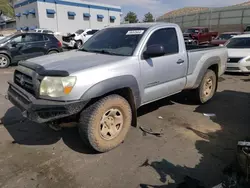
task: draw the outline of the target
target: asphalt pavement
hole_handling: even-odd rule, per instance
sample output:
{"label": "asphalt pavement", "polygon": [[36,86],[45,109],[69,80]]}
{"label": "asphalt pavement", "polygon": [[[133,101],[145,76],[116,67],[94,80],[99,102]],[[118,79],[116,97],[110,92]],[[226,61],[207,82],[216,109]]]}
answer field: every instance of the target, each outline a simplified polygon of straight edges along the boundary
{"label": "asphalt pavement", "polygon": [[[249,114],[250,102],[250,75],[226,75],[220,79],[218,91],[213,100],[206,104],[200,106],[194,105],[186,94],[179,94],[143,107],[138,111],[138,128],[132,127],[124,143],[112,151],[102,154],[96,154],[85,146],[80,139],[77,129],[65,129],[59,132],[55,132],[46,126],[34,123],[22,118],[20,111],[12,106],[4,97],[7,90],[7,80],[12,79],[14,67],[0,70],[0,98],[2,123],[0,127],[0,188],[43,188],[48,187],[59,188],[63,187],[72,188],[84,187],[91,188],[141,188],[162,187],[173,188],[189,178],[209,187],[219,184],[223,176],[223,169],[229,165],[235,157],[237,141],[249,136],[249,126],[250,118]],[[139,127],[162,133],[161,136],[146,134]]]}

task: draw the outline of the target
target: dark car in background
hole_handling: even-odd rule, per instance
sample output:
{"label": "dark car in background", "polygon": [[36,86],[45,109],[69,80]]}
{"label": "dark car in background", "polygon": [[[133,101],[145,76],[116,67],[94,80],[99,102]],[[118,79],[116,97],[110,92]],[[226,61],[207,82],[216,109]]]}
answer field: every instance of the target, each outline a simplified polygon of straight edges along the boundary
{"label": "dark car in background", "polygon": [[43,33],[37,33],[33,32],[35,33],[20,33],[12,35],[11,35],[0,40],[0,68],[5,68],[12,64],[16,63],[20,61],[48,54],[63,52],[62,45],[62,44],[54,35]]}
{"label": "dark car in background", "polygon": [[234,36],[242,34],[242,32],[226,32],[222,33],[215,38],[215,39],[211,41],[211,44],[215,46],[223,45],[230,39]]}

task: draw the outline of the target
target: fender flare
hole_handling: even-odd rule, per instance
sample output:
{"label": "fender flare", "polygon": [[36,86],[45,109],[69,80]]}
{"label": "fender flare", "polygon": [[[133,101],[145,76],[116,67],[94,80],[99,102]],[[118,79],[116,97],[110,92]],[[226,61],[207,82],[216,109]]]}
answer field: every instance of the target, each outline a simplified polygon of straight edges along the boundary
{"label": "fender flare", "polygon": [[81,96],[81,100],[86,101],[88,101],[94,98],[99,97],[113,91],[124,88],[130,88],[134,97],[135,106],[138,107],[139,107],[141,103],[141,99],[139,87],[138,83],[135,77],[131,75],[122,75],[124,76],[119,76],[107,79],[97,83],[90,88]]}
{"label": "fender flare", "polygon": [[206,60],[206,61],[202,67],[201,68],[198,74],[196,81],[194,85],[194,88],[200,87],[199,86],[206,72],[210,66],[215,65],[219,65],[221,61],[220,58],[221,57],[215,56],[217,57],[212,57]]}

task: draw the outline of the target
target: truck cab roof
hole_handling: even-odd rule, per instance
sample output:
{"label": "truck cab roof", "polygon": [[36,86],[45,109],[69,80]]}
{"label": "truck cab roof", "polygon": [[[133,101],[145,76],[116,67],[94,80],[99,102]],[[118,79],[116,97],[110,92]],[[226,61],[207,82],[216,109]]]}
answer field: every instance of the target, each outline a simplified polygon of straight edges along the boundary
{"label": "truck cab roof", "polygon": [[137,23],[125,24],[114,26],[108,27],[111,28],[119,28],[123,27],[125,28],[129,27],[133,28],[131,27],[147,28],[162,26],[176,26],[178,25],[173,23],[159,22],[151,22],[147,23]]}

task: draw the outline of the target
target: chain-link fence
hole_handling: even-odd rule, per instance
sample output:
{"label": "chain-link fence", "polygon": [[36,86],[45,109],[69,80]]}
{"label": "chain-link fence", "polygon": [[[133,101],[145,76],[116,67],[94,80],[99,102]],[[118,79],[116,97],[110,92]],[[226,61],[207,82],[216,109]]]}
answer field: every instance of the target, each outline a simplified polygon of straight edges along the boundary
{"label": "chain-link fence", "polygon": [[219,32],[234,31],[243,31],[246,26],[250,24],[250,6],[236,6],[238,7],[220,8],[212,8],[207,11],[199,12],[201,13],[189,14],[174,17],[162,18],[161,18],[156,21],[161,21],[175,23],[179,25],[183,30],[190,27],[200,26],[201,27],[207,27],[211,30],[217,31]]}

